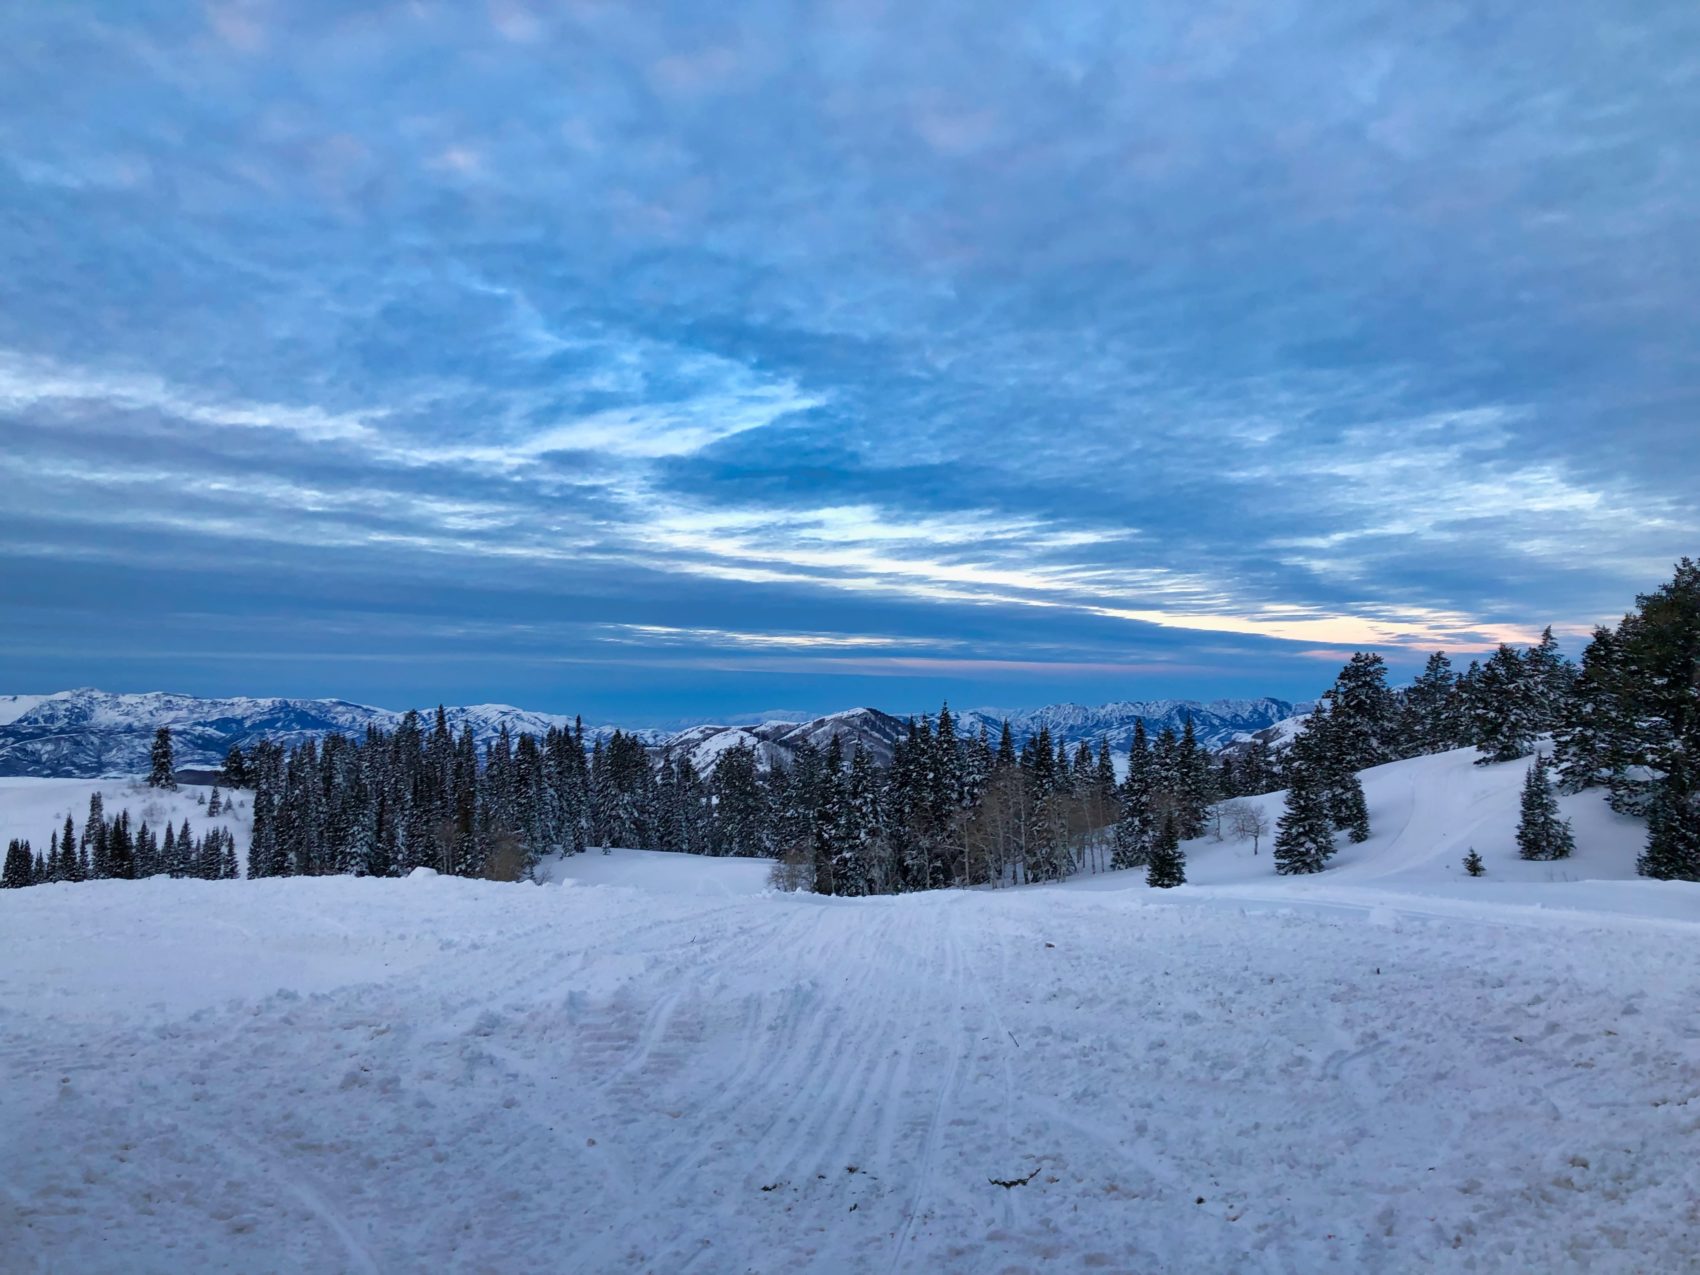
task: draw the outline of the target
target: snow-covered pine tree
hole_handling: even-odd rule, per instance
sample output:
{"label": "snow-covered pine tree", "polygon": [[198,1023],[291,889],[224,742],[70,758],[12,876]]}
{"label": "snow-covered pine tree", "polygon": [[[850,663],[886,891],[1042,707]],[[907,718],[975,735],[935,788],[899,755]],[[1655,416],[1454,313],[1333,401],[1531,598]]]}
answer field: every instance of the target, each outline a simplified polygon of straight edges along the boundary
{"label": "snow-covered pine tree", "polygon": [[139,880],[155,875],[158,871],[158,849],[154,833],[145,819],[137,827],[134,844],[135,875]]}
{"label": "snow-covered pine tree", "polygon": [[1352,843],[1362,843],[1369,838],[1371,830],[1365,795],[1359,775],[1350,770],[1340,770],[1333,778],[1329,800],[1331,818],[1336,828],[1346,832]]}
{"label": "snow-covered pine tree", "polygon": [[1476,764],[1496,764],[1518,759],[1530,755],[1537,730],[1535,703],[1526,660],[1513,648],[1502,643],[1495,653],[1481,669],[1472,697],[1472,741],[1482,754]]}
{"label": "snow-covered pine tree", "polygon": [[149,786],[161,789],[173,790],[177,789],[171,730],[163,725],[156,730],[150,753],[150,770],[148,781]]}
{"label": "snow-covered pine tree", "polygon": [[195,876],[197,867],[195,841],[189,820],[185,817],[177,831],[174,846],[175,852],[170,865],[170,872],[173,877],[185,878]]}
{"label": "snow-covered pine tree", "polygon": [[1463,866],[1470,877],[1479,877],[1485,874],[1485,866],[1481,857],[1474,847],[1471,847],[1463,860]]}
{"label": "snow-covered pine tree", "polygon": [[1451,721],[1450,702],[1455,692],[1456,682],[1449,659],[1443,651],[1429,655],[1423,671],[1404,694],[1402,706],[1402,731],[1405,747],[1414,754],[1431,754],[1455,748]]}
{"label": "snow-covered pine tree", "polygon": [[1278,820],[1273,852],[1276,872],[1281,875],[1308,874],[1322,871],[1334,851],[1333,826],[1323,792],[1310,768],[1299,766],[1294,768],[1282,815]]}
{"label": "snow-covered pine tree", "polygon": [[1637,862],[1640,875],[1663,880],[1700,881],[1700,795],[1686,760],[1679,757],[1672,762],[1670,769],[1656,788],[1648,817],[1648,833],[1645,847]]}
{"label": "snow-covered pine tree", "polygon": [[1120,788],[1120,817],[1116,826],[1112,866],[1122,869],[1143,866],[1147,861],[1151,840],[1152,779],[1151,774],[1151,755],[1143,720],[1136,719],[1130,746],[1128,773]]}
{"label": "snow-covered pine tree", "polygon": [[1550,764],[1544,755],[1537,754],[1526,775],[1521,798],[1521,816],[1516,836],[1520,857],[1527,860],[1555,860],[1569,857],[1574,850],[1574,839],[1569,821],[1561,818],[1549,776]]}
{"label": "snow-covered pine tree", "polygon": [[1199,745],[1192,716],[1189,712],[1184,718],[1182,734],[1176,747],[1176,785],[1174,793],[1178,829],[1183,839],[1197,838],[1205,832],[1209,807],[1216,798],[1212,782],[1213,777],[1210,755]]}
{"label": "snow-covered pine tree", "polygon": [[1353,655],[1324,696],[1328,703],[1327,717],[1338,766],[1354,772],[1392,760],[1400,753],[1398,701],[1387,684],[1385,662],[1378,654],[1359,652]]}
{"label": "snow-covered pine tree", "polygon": [[0,888],[21,888],[34,884],[34,857],[28,842],[13,838],[8,844],[3,866],[0,870]]}
{"label": "snow-covered pine tree", "polygon": [[1556,730],[1567,717],[1577,669],[1560,652],[1549,624],[1543,631],[1540,641],[1528,649],[1524,657],[1531,704],[1531,726],[1536,733],[1546,733]]}
{"label": "snow-covered pine tree", "polygon": [[1175,813],[1171,811],[1164,816],[1150,850],[1147,866],[1146,884],[1155,888],[1171,888],[1185,884],[1185,855],[1181,845],[1180,831]]}
{"label": "snow-covered pine tree", "polygon": [[215,781],[208,798],[206,814],[209,818],[216,817],[222,813],[223,807],[222,798],[219,786]]}
{"label": "snow-covered pine tree", "polygon": [[90,862],[90,879],[105,879],[110,875],[106,854],[107,829],[102,794],[97,790],[91,795],[83,832],[83,847],[87,850]]}
{"label": "snow-covered pine tree", "polygon": [[1607,626],[1597,627],[1583,653],[1579,672],[1573,680],[1567,714],[1555,731],[1555,758],[1561,787],[1570,793],[1600,784],[1620,782],[1633,754],[1634,717],[1629,702],[1617,633]]}
{"label": "snow-covered pine tree", "polygon": [[112,820],[108,838],[107,855],[109,874],[113,879],[133,879],[135,875],[134,850],[128,811],[123,810]]}

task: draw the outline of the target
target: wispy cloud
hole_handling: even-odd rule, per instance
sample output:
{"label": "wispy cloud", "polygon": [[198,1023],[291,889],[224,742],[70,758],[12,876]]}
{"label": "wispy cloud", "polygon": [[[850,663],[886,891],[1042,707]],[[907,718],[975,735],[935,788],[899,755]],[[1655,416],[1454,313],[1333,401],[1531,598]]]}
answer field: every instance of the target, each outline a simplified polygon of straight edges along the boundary
{"label": "wispy cloud", "polygon": [[[541,660],[539,625],[563,659],[697,666],[699,678],[606,694],[684,698],[747,686],[727,669],[800,680],[749,696],[823,703],[858,678],[992,679],[1052,667],[1060,694],[1207,689],[1242,677],[1309,694],[1321,660],[1354,646],[1470,649],[1608,618],[1700,538],[1693,298],[1700,289],[1699,77],[1694,6],[1661,0],[1619,13],[1218,4],[909,6],[485,5],[220,4],[172,9],[13,6],[0,31],[0,465],[12,519],[0,532],[0,590],[41,623],[66,591],[142,652],[217,629],[239,651],[295,614],[302,628],[368,616],[360,595],[408,594],[412,621],[487,619],[486,650]],[[131,583],[189,563],[225,621],[141,624]],[[494,697],[569,693],[532,674]],[[149,606],[171,613],[184,587],[161,576]],[[390,650],[412,651],[406,632],[375,627]]]}

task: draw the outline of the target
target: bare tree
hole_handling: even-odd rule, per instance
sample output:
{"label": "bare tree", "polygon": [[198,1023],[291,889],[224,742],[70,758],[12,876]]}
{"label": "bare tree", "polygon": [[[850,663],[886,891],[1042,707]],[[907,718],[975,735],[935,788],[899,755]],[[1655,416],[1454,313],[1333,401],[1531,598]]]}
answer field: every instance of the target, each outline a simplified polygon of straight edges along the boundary
{"label": "bare tree", "polygon": [[1223,804],[1221,814],[1225,816],[1230,835],[1236,840],[1252,840],[1254,844],[1254,855],[1258,854],[1261,837],[1270,832],[1270,821],[1267,812],[1259,805],[1243,800],[1235,800]]}

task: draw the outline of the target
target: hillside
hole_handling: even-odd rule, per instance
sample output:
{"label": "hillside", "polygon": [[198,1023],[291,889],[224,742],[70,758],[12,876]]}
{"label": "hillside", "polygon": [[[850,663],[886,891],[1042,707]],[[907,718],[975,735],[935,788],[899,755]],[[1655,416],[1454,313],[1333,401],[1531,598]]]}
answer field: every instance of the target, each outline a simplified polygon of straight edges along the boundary
{"label": "hillside", "polygon": [[[1566,799],[1580,853],[1565,864],[1522,864],[1510,845],[1521,766],[1477,767],[1460,751],[1365,772],[1376,835],[1315,878],[1275,878],[1267,849],[1206,838],[1188,845],[1192,886],[1152,892],[1131,872],[1054,885],[843,900],[766,892],[764,862],[620,851],[555,861],[541,887],[445,878],[101,882],[0,892],[0,1044],[13,1078],[0,1094],[1,1229],[11,1270],[330,1269],[790,1270],[832,1272],[1130,1269],[1629,1271],[1686,1269],[1699,1240],[1690,1205],[1700,1046],[1687,1026],[1699,987],[1700,887],[1632,879],[1639,826],[1610,815],[1592,794]],[[87,784],[15,780],[0,786],[5,831],[22,805],[86,800]],[[1464,879],[1455,861],[1473,843],[1489,863],[1485,879]]]}

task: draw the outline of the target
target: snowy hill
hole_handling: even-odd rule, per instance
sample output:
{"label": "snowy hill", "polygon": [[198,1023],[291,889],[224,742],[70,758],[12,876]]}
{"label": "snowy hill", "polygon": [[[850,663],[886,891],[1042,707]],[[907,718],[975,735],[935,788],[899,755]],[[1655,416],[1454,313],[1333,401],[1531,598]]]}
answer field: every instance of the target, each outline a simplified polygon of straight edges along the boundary
{"label": "snowy hill", "polygon": [[[158,726],[171,727],[180,768],[216,768],[232,746],[248,747],[264,737],[288,745],[335,732],[358,736],[371,726],[393,731],[403,718],[402,712],[335,700],[229,698],[207,699],[168,693],[119,694],[84,689],[51,694],[0,696],[0,776],[90,777],[135,775],[147,771],[149,745]],[[1202,740],[1212,746],[1275,721],[1292,711],[1283,700],[1200,702],[1123,702],[1094,709],[1062,704],[1012,715],[1010,723],[1019,741],[1044,726],[1069,743],[1106,739],[1123,750],[1139,716],[1153,733],[1167,724],[1177,730],[1189,712]],[[849,749],[858,742],[881,763],[889,762],[892,745],[905,729],[905,720],[866,706],[801,722],[787,719],[737,725],[702,724],[675,731],[633,730],[653,751],[689,751],[700,770],[710,768],[719,752],[741,743],[755,748],[763,766],[786,760],[805,739],[823,749],[836,734]],[[543,734],[552,726],[572,726],[572,718],[488,703],[447,709],[447,718],[456,733],[469,726],[482,745],[500,732]],[[978,730],[982,722],[995,737],[1002,717],[965,713],[964,731]],[[587,738],[608,737],[614,726],[587,728]],[[420,711],[429,723],[434,709]]]}
{"label": "snowy hill", "polygon": [[1238,736],[1262,729],[1290,715],[1295,707],[1289,702],[1271,698],[1218,700],[1205,702],[1184,700],[1121,701],[1093,707],[1068,703],[1007,713],[1001,710],[983,709],[966,712],[958,733],[977,731],[983,724],[995,740],[1006,715],[1017,743],[1043,728],[1072,747],[1083,741],[1095,746],[1100,739],[1107,739],[1113,749],[1124,754],[1134,734],[1135,724],[1141,720],[1152,737],[1166,727],[1179,734],[1190,716],[1198,739],[1208,748],[1219,748]]}
{"label": "snowy hill", "polygon": [[[0,1049],[11,1077],[0,1093],[0,1224],[10,1272],[211,1269],[770,1270],[829,1272],[1068,1270],[1680,1271],[1694,1267],[1693,1164],[1700,886],[1632,879],[1640,828],[1587,794],[1564,800],[1579,840],[1573,861],[1525,865],[1511,846],[1522,764],[1476,768],[1466,750],[1364,772],[1376,834],[1314,878],[1276,878],[1267,844],[1190,842],[1188,887],[1156,892],[1125,871],[1038,887],[851,899],[768,893],[763,862],[624,851],[556,861],[542,887],[441,878],[103,882],[0,891]],[[48,817],[87,784],[16,779],[0,785],[0,830],[26,802]],[[1465,879],[1456,861],[1471,844],[1487,859],[1487,877]]]}

